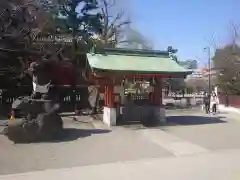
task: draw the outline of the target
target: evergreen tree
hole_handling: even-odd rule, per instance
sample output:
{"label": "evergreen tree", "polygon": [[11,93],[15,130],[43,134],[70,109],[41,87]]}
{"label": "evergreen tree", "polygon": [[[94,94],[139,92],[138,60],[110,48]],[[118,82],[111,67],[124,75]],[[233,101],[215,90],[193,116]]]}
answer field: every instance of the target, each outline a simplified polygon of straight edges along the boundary
{"label": "evergreen tree", "polygon": [[75,40],[80,38],[86,42],[88,42],[91,36],[92,36],[96,33],[100,33],[102,29],[101,16],[101,15],[98,11],[98,4],[97,0],[59,0],[59,18],[63,19],[64,22],[65,20],[65,28],[71,31],[72,35],[72,36]]}

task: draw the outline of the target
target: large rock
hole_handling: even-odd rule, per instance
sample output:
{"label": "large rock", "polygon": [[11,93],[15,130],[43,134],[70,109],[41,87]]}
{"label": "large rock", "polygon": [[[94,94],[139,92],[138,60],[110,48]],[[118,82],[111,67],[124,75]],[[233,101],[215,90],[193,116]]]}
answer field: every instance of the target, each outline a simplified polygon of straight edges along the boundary
{"label": "large rock", "polygon": [[39,114],[36,119],[29,120],[25,119],[21,119],[9,120],[5,131],[5,135],[12,141],[16,143],[31,143],[31,142],[44,140],[45,141],[49,140],[58,139],[63,130],[63,123],[62,119],[59,115],[55,114]]}

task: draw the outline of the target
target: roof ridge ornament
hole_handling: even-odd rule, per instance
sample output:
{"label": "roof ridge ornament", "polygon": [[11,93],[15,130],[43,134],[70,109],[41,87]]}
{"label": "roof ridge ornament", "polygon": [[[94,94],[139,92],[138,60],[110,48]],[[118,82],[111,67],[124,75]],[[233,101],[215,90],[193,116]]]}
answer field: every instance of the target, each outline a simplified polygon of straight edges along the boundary
{"label": "roof ridge ornament", "polygon": [[170,59],[173,60],[174,60],[173,54],[169,54]]}
{"label": "roof ridge ornament", "polygon": [[97,50],[97,53],[109,55],[121,55],[136,56],[153,57],[169,57],[169,53],[168,51],[154,50],[150,50],[134,49],[117,48],[102,48]]}

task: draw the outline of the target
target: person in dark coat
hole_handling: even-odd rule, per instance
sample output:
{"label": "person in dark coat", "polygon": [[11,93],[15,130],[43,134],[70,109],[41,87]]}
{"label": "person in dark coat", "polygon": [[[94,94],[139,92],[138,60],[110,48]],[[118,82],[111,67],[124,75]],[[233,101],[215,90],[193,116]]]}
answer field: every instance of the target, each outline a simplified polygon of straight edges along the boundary
{"label": "person in dark coat", "polygon": [[203,100],[206,114],[209,114],[210,112],[210,95],[207,93],[205,93]]}

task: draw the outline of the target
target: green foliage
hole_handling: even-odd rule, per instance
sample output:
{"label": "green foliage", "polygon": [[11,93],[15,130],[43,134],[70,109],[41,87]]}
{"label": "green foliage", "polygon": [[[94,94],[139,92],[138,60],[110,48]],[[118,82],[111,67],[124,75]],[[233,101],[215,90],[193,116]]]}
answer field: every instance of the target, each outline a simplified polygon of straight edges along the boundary
{"label": "green foliage", "polygon": [[186,79],[186,86],[187,88],[192,90],[194,92],[207,91],[208,89],[208,82],[203,78],[195,78],[191,79]]}
{"label": "green foliage", "polygon": [[89,37],[93,35],[95,33],[100,33],[102,29],[102,25],[101,20],[102,17],[100,13],[97,12],[98,7],[98,3],[97,0],[59,0],[59,17],[63,19],[65,19],[65,23],[66,29],[72,30],[71,31],[73,36],[76,37],[80,37],[84,39],[86,41],[88,41]]}
{"label": "green foliage", "polygon": [[[177,91],[184,90],[186,85],[184,79],[185,78],[170,78],[166,80],[166,83],[170,86],[172,91]],[[170,56],[172,59],[173,60],[179,64],[181,62],[178,60],[178,56],[175,54],[179,51],[178,50],[173,48],[172,46],[168,46],[167,51],[168,51]]]}
{"label": "green foliage", "polygon": [[186,86],[185,91],[187,94],[191,94],[195,92],[195,91],[194,87],[190,86],[188,86],[190,87]]}
{"label": "green foliage", "polygon": [[185,89],[185,83],[183,78],[169,78],[168,80],[167,78],[167,83],[171,88],[171,90],[175,92],[178,91]]}
{"label": "green foliage", "polygon": [[198,65],[198,62],[195,60],[187,60],[185,61],[179,61],[179,64],[185,68],[190,69],[197,69]]}
{"label": "green foliage", "polygon": [[227,92],[231,94],[240,94],[240,73],[239,75],[240,69],[240,47],[236,45],[228,45],[223,48],[217,50],[213,58],[214,69],[215,68],[219,72],[217,76],[217,83],[222,91]]}
{"label": "green foliage", "polygon": [[36,1],[38,5],[41,10],[47,12],[56,13],[57,8],[56,5],[58,4],[54,3],[54,0],[36,0]]}
{"label": "green foliage", "polygon": [[33,37],[35,33],[34,31],[37,26],[36,21],[29,9],[37,11],[32,6],[28,5],[28,6],[24,5],[22,0],[10,0],[8,1],[1,1],[0,4],[0,60],[1,58],[0,65],[0,70],[1,72],[0,76],[1,88],[6,88],[10,86],[16,86],[17,81],[22,71],[26,68],[25,63],[19,56],[23,57],[30,54],[29,49],[31,46],[33,41]]}

